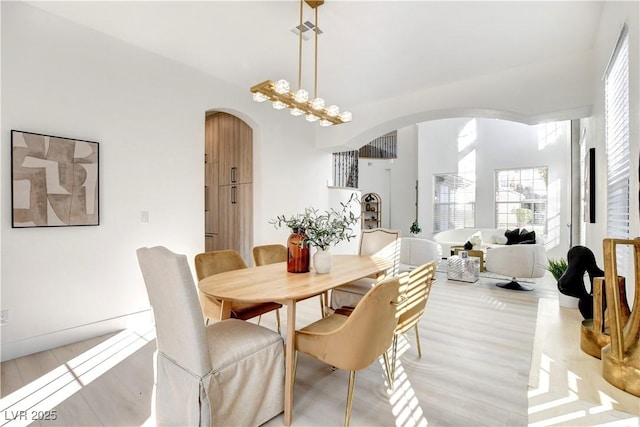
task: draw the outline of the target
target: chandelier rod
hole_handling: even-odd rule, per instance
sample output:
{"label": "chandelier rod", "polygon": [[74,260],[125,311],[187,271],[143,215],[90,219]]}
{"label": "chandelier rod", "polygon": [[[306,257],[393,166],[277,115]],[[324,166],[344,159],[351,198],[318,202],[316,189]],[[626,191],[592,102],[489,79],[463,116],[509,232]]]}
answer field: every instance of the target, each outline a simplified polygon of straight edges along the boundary
{"label": "chandelier rod", "polygon": [[299,67],[298,74],[298,90],[302,89],[302,56],[303,34],[302,36],[303,30],[303,8],[304,0],[300,0],[300,4],[299,21],[300,21],[298,31],[299,29],[299,60],[298,69]]}
{"label": "chandelier rod", "polygon": [[314,27],[315,33],[315,46],[314,50],[315,56],[314,61],[315,65],[314,72],[314,99],[317,98],[317,86],[318,64],[318,35],[319,31],[318,20],[318,6],[315,9],[315,29]]}

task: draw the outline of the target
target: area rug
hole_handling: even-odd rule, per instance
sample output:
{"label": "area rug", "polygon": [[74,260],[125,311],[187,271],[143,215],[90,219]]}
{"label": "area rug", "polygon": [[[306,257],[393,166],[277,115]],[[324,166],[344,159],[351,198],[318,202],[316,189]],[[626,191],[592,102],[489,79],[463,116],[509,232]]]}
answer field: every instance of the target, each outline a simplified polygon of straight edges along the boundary
{"label": "area rug", "polygon": [[[423,355],[418,357],[415,336],[412,331],[401,338],[395,388],[391,390],[385,380],[383,365],[380,361],[357,373],[351,420],[352,426],[527,426],[527,389],[538,307],[538,295],[535,290],[530,292],[510,291],[495,287],[494,281],[483,278],[474,283],[448,281],[444,273],[437,273],[424,316],[418,327]],[[298,364],[294,394],[293,425],[302,426],[343,425],[349,373],[330,367],[301,353],[298,358]],[[316,299],[299,304],[297,328],[317,318],[318,307]],[[268,422],[269,426],[282,425],[282,415]]]}

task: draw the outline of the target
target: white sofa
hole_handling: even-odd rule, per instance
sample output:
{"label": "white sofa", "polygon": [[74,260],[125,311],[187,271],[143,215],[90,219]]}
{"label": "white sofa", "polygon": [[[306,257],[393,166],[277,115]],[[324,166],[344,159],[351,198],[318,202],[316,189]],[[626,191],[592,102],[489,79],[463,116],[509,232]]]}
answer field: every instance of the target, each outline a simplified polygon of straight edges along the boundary
{"label": "white sofa", "polygon": [[[504,246],[504,234],[507,228],[462,228],[458,229],[448,230],[437,233],[433,236],[433,240],[437,243],[441,245],[443,257],[450,257],[452,246],[463,246],[476,233],[480,233],[482,242],[479,248],[485,252],[488,247]],[[536,235],[536,244],[543,245],[544,241],[543,237]]]}
{"label": "white sofa", "polygon": [[[490,246],[496,243],[496,237],[499,232],[498,229],[492,228],[462,228],[458,229],[455,229],[443,231],[438,233],[433,236],[433,240],[442,246],[442,253],[445,258],[450,256],[452,246],[463,246],[475,233],[480,232],[482,240],[481,249],[485,249]],[[505,230],[501,233],[504,235]]]}
{"label": "white sofa", "polygon": [[442,248],[438,243],[426,239],[418,238],[402,237],[400,247],[400,262],[399,271],[400,273],[408,271],[431,261],[439,262],[442,257]]}

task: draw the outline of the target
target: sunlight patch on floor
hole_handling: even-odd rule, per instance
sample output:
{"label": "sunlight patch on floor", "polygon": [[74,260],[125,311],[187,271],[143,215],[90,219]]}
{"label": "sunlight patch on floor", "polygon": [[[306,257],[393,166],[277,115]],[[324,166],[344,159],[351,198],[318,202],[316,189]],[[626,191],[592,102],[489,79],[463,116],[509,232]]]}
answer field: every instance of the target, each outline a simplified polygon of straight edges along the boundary
{"label": "sunlight patch on floor", "polygon": [[[395,372],[394,390],[389,387],[384,360],[380,356],[379,361],[385,373],[384,379],[387,384],[387,392],[394,417],[395,417],[395,427],[426,427],[428,424],[415,392],[412,387],[400,359],[403,353],[405,353],[410,347],[406,337],[401,334],[398,337],[397,356]],[[391,351],[388,351],[389,360],[393,364]]]}
{"label": "sunlight patch on floor", "polygon": [[0,400],[0,426],[16,427],[30,425],[40,414],[54,417],[55,413],[49,412],[55,407],[128,357],[133,354],[155,338],[155,329],[152,325],[150,328],[139,331],[128,329],[117,334],[71,360],[61,365],[34,381],[6,396]]}

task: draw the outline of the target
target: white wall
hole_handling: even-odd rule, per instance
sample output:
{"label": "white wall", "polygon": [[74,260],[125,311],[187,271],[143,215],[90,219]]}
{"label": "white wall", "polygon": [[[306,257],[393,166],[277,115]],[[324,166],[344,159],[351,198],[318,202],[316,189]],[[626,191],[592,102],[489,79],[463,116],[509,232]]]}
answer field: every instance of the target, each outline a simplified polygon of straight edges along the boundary
{"label": "white wall", "polygon": [[359,147],[388,132],[425,121],[456,117],[492,117],[532,124],[548,121],[567,120],[590,116],[591,112],[593,70],[592,51],[587,51],[577,54],[553,59],[545,62],[532,64],[445,85],[427,89],[365,105],[351,106],[355,120],[347,126],[332,127],[318,136],[318,146],[329,147],[344,143],[346,147]]}
{"label": "white wall", "polygon": [[[11,358],[125,327],[128,314],[148,311],[148,301],[135,256],[137,247],[162,244],[190,258],[204,249],[203,185],[204,117],[207,110],[223,110],[237,114],[254,128],[255,199],[254,204],[254,243],[286,242],[287,230],[276,230],[266,222],[278,214],[296,212],[307,206],[327,207],[329,199],[327,182],[331,175],[330,154],[314,148],[314,128],[294,118],[282,117],[281,113],[252,102],[246,87],[234,87],[213,78],[19,2],[2,2],[2,129],[1,170],[10,173],[10,129],[14,129],[100,142],[100,227],[11,229],[10,179],[2,179],[2,211],[1,308],[9,311],[9,324],[1,328],[2,360]],[[150,223],[141,225],[139,218],[141,210],[149,211]]]}
{"label": "white wall", "polygon": [[[556,140],[543,147],[539,146],[538,133],[539,125],[531,126],[519,123],[494,119],[482,119],[459,118],[430,121],[419,124],[419,172],[420,188],[419,203],[421,207],[419,215],[424,233],[431,237],[433,233],[433,175],[439,173],[452,173],[458,171],[458,162],[472,150],[475,150],[476,162],[476,207],[475,226],[482,228],[495,228],[495,171],[501,169],[536,167],[548,167],[549,203],[548,213],[550,234],[547,241],[554,237],[554,242],[548,242],[547,248],[549,257],[566,256],[569,240],[569,231],[566,226],[570,221],[569,201],[570,179],[569,156],[569,122],[564,122]],[[465,126],[472,126],[475,119],[476,136],[471,144],[462,151],[458,152],[458,139]]]}
{"label": "white wall", "polygon": [[371,193],[375,193],[379,195],[383,204],[379,207],[380,211],[378,216],[381,221],[381,227],[386,228],[391,228],[391,217],[390,212],[392,175],[395,170],[393,168],[395,160],[389,159],[382,159],[362,158],[358,160],[358,179],[359,187],[362,191],[362,194]]}
{"label": "white wall", "polygon": [[[640,159],[640,29],[640,4],[636,2],[605,2],[603,13],[595,43],[595,74],[592,81],[593,93],[593,115],[583,123],[587,148],[596,147],[596,168],[597,182],[596,187],[597,207],[595,224],[586,224],[586,246],[593,251],[600,266],[604,268],[602,242],[607,236],[607,208],[606,204],[607,192],[604,108],[604,85],[603,76],[619,35],[622,24],[626,22],[629,28],[629,79],[630,125],[629,131],[630,145],[630,237],[640,236],[639,189],[638,174]],[[629,283],[634,283],[632,277],[627,277],[627,289],[629,302],[634,300],[633,290]],[[630,257],[629,265],[634,265]]]}
{"label": "white wall", "polygon": [[417,148],[417,124],[398,129],[397,140],[397,159],[369,159],[365,158],[359,159],[359,186],[363,193],[372,192],[378,193],[382,200],[382,227],[400,230],[403,236],[410,236],[409,229],[415,218],[415,184],[418,177],[417,171],[418,167]]}

